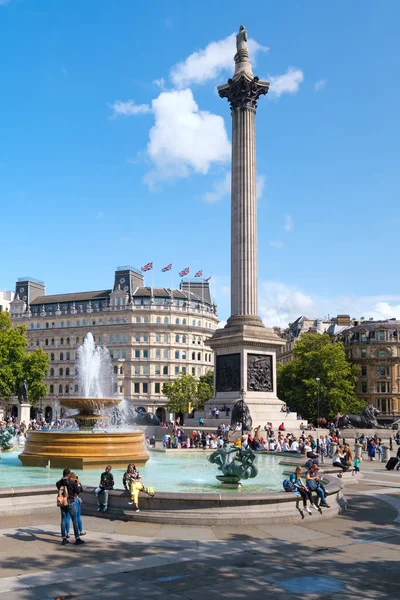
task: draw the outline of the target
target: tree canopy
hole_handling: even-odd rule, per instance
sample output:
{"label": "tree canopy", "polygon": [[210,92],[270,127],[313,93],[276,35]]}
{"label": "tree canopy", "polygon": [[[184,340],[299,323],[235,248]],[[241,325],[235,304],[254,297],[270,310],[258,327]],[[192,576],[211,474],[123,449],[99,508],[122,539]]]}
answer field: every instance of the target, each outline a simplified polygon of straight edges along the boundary
{"label": "tree canopy", "polygon": [[192,410],[202,410],[206,401],[212,398],[213,394],[213,372],[209,371],[206,375],[201,376],[198,381],[194,376],[183,373],[173,381],[164,383],[162,391],[164,396],[168,397],[167,409],[168,411],[177,413],[181,412],[186,413]]}
{"label": "tree canopy", "polygon": [[0,312],[0,399],[5,400],[9,400],[12,395],[18,395],[23,380],[27,380],[28,390],[28,396],[30,404],[36,404],[41,398],[47,394],[47,387],[43,382],[43,378],[45,377],[49,360],[47,354],[41,349],[37,349],[30,353],[26,352],[27,345],[26,332],[26,328],[23,324],[13,327],[9,313],[5,312]]}
{"label": "tree canopy", "polygon": [[328,334],[319,334],[309,333],[300,337],[294,347],[294,360],[284,365],[278,364],[277,374],[278,378],[278,396],[293,410],[310,420],[315,420],[318,415],[318,386],[319,388],[319,416],[331,420],[339,413],[360,412],[365,404],[355,396],[355,384],[358,377],[359,367],[346,361],[343,343],[332,343]]}

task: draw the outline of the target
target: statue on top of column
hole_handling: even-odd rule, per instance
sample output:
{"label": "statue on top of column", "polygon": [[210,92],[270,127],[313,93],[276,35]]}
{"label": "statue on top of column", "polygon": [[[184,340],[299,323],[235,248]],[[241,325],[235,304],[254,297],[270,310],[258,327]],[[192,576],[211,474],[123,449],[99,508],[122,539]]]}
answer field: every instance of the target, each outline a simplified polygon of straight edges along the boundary
{"label": "statue on top of column", "polygon": [[237,52],[234,58],[236,63],[241,62],[249,58],[247,46],[248,37],[247,32],[244,26],[240,24],[239,32],[236,37],[236,44]]}

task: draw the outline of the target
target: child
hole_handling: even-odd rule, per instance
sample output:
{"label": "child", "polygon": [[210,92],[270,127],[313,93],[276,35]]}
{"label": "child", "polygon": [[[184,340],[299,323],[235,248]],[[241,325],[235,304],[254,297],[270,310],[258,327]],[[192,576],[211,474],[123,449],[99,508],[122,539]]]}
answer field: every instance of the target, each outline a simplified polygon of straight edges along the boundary
{"label": "child", "polygon": [[353,463],[353,467],[352,475],[355,475],[360,472],[360,459],[359,457],[355,457]]}

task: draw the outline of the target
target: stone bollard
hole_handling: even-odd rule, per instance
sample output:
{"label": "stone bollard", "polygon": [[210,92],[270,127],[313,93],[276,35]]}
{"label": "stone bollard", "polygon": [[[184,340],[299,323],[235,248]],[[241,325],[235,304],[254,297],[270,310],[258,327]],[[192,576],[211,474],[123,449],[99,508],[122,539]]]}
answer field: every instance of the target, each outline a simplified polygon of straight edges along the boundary
{"label": "stone bollard", "polygon": [[362,444],[360,444],[357,442],[356,441],[354,448],[354,456],[360,458],[361,460],[362,456]]}
{"label": "stone bollard", "polygon": [[330,446],[330,456],[333,457],[336,451],[337,447],[337,443],[333,441],[331,441]]}
{"label": "stone bollard", "polygon": [[383,451],[382,458],[383,462],[387,462],[391,457],[391,452],[389,446],[385,445],[382,446]]}

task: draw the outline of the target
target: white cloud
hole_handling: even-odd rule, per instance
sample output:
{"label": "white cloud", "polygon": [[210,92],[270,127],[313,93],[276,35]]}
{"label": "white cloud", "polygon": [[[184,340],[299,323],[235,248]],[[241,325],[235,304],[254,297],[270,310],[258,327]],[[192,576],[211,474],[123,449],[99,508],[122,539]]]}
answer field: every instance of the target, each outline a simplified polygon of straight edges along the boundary
{"label": "white cloud", "polygon": [[314,90],[315,92],[319,92],[321,90],[326,86],[327,82],[327,81],[322,79],[322,80],[317,81],[314,85]]}
{"label": "white cloud", "polygon": [[286,215],[285,218],[284,230],[287,232],[289,232],[293,230],[293,220],[291,216],[290,215]]}
{"label": "white cloud", "polygon": [[[233,74],[234,66],[233,58],[236,52],[236,34],[234,33],[224,39],[210,43],[203,49],[193,53],[185,60],[175,65],[170,72],[170,76],[173,83],[180,88],[193,84],[201,84],[214,79],[220,75],[223,71],[231,71]],[[268,48],[262,46],[252,39],[249,39],[248,44],[250,59],[254,62],[257,55],[260,51],[267,52]]]}
{"label": "white cloud", "polygon": [[141,114],[146,114],[151,112],[150,106],[146,104],[137,105],[133,100],[129,100],[125,102],[121,101],[115,101],[111,107],[113,111],[112,117],[121,116],[129,116]]}
{"label": "white cloud", "polygon": [[323,318],[333,317],[339,314],[348,314],[352,317],[360,319],[362,316],[366,319],[372,318],[376,320],[392,318],[400,319],[400,295],[394,296],[363,296],[359,297],[341,296],[320,296],[308,293],[295,286],[289,285],[279,282],[261,282],[259,289],[259,311],[265,325],[285,327],[291,322],[303,315],[309,318]]}
{"label": "white cloud", "polygon": [[[212,191],[208,192],[203,195],[203,200],[208,203],[213,203],[217,202],[230,194],[231,190],[231,173],[229,172],[225,174],[223,179],[214,182]],[[258,175],[256,179],[256,187],[257,201],[261,198],[265,187],[266,179],[265,175]]]}
{"label": "white cloud", "polygon": [[199,109],[190,89],[161,92],[157,98],[152,101],[152,110],[154,114],[155,123],[150,131],[147,152],[154,166],[153,170],[145,176],[144,180],[150,187],[155,185],[157,181],[189,176],[192,172],[206,174],[212,163],[224,163],[230,160],[230,143],[228,139],[223,118],[217,115]]}
{"label": "white cloud", "polygon": [[213,185],[213,191],[205,193],[203,196],[203,200],[208,203],[213,203],[217,202],[226,196],[230,194],[231,186],[231,173],[228,171],[222,180],[216,181]]}
{"label": "white cloud", "polygon": [[269,94],[278,97],[285,93],[289,93],[293,94],[297,93],[302,82],[304,78],[304,74],[302,70],[293,67],[289,67],[286,73],[278,76],[270,76],[270,87]]}
{"label": "white cloud", "polygon": [[153,84],[160,88],[162,91],[166,91],[167,89],[167,88],[164,77],[159,79],[157,79],[153,80]]}
{"label": "white cloud", "polygon": [[281,241],[270,241],[269,244],[272,247],[277,249],[281,249],[284,248],[284,243]]}

